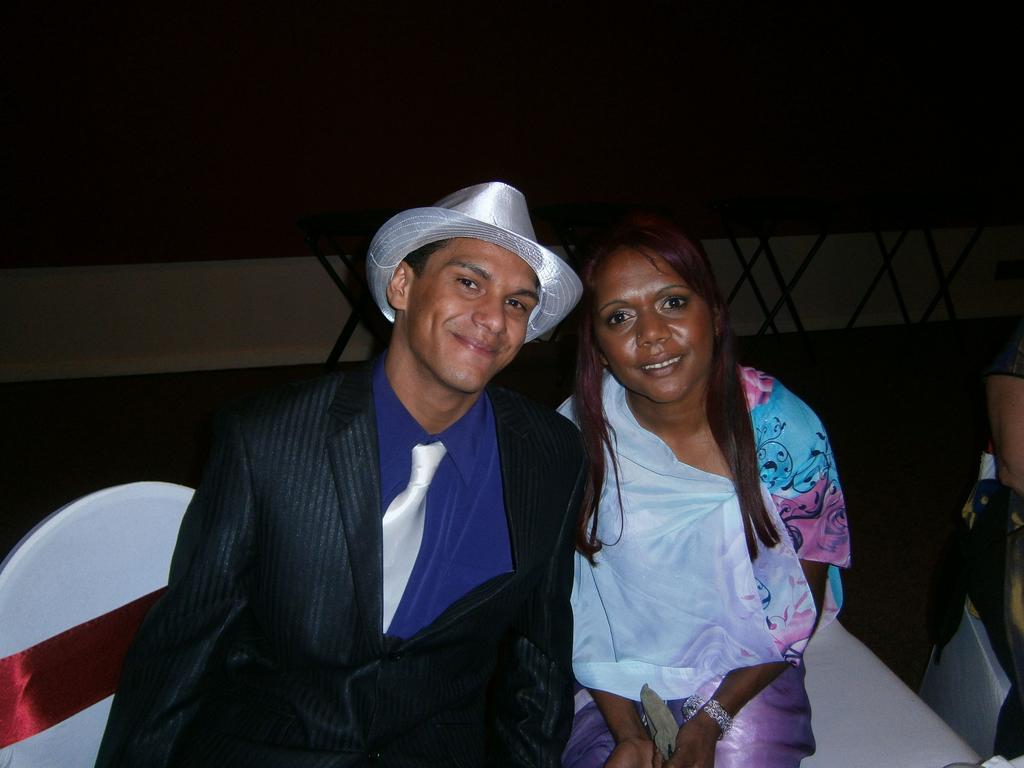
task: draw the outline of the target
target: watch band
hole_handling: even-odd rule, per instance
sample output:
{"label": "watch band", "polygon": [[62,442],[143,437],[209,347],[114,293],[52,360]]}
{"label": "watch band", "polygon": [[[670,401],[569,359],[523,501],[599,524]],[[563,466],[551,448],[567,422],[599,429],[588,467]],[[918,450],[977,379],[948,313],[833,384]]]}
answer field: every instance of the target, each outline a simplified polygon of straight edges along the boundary
{"label": "watch band", "polygon": [[720,730],[719,740],[725,737],[732,727],[733,718],[716,699],[712,698],[706,701],[696,694],[689,697],[683,704],[682,711],[685,720],[689,720],[702,710],[717,724]]}

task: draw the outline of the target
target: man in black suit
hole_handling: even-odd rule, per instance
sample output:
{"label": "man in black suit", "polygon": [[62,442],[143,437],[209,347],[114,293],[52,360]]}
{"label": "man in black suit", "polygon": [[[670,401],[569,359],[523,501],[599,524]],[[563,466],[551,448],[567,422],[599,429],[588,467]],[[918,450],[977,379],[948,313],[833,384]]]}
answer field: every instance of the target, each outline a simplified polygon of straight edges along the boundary
{"label": "man in black suit", "polygon": [[579,299],[580,281],[562,260],[536,243],[525,201],[517,190],[498,182],[463,189],[430,207],[401,212],[381,228],[370,247],[366,268],[375,300],[395,326],[390,348],[374,365],[289,387],[222,411],[205,477],[185,517],[173,559],[168,591],[147,616],[130,651],[101,748],[97,766],[409,766],[557,766],[572,716],[570,596],[575,515],[582,486],[583,453],[575,428],[560,416],[488,383],[525,343],[557,325]]}

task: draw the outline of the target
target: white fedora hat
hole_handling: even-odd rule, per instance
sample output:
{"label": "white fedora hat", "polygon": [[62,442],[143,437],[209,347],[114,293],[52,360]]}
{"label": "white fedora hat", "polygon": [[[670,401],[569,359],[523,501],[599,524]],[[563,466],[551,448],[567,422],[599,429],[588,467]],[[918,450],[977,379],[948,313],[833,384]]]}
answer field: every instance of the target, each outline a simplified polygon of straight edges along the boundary
{"label": "white fedora hat", "polygon": [[461,237],[479,239],[502,247],[520,256],[536,272],[540,291],[539,302],[530,317],[526,341],[532,340],[552,329],[571,311],[581,296],[582,287],[579,279],[570,266],[553,252],[537,243],[525,198],[520,191],[503,182],[490,182],[467,187],[447,196],[430,207],[416,208],[402,212],[389,219],[374,236],[367,254],[367,276],[375,301],[387,319],[394,322],[395,313],[387,298],[387,287],[398,264],[412,251],[438,240]]}

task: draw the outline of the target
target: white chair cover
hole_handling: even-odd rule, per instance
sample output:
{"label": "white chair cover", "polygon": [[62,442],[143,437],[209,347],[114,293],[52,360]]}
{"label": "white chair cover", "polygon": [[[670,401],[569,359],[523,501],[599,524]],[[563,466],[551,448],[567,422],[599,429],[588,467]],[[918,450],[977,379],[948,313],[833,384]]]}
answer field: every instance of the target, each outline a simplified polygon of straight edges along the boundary
{"label": "white chair cover", "polygon": [[971,616],[965,607],[958,630],[942,652],[938,664],[933,652],[920,689],[920,695],[942,718],[953,729],[981,754],[987,755],[992,753],[998,714],[1011,684],[995,655],[982,622]]}
{"label": "white chair cover", "polygon": [[862,643],[846,631],[839,622],[833,622],[812,637],[804,656],[807,669],[806,686],[812,709],[812,724],[817,744],[816,754],[802,761],[802,768],[876,768],[892,766],[902,768],[939,768],[955,761],[978,762],[979,756]]}
{"label": "white chair cover", "polygon": [[[188,488],[164,482],[138,482],[101,490],[78,499],[48,516],[23,538],[0,564],[0,658],[19,652],[61,632],[117,608],[166,585],[170,560],[182,517],[194,491]],[[0,751],[0,768],[86,767],[94,764],[112,698],[108,697],[74,716],[27,739]]]}

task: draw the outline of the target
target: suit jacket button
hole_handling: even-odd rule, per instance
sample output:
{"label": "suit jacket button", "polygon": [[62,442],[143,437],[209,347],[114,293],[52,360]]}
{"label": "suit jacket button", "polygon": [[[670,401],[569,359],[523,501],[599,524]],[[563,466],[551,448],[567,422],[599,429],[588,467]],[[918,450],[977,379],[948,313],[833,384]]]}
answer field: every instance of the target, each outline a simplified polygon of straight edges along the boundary
{"label": "suit jacket button", "polygon": [[373,751],[368,754],[369,761],[375,762],[379,761],[383,755],[378,751]]}

